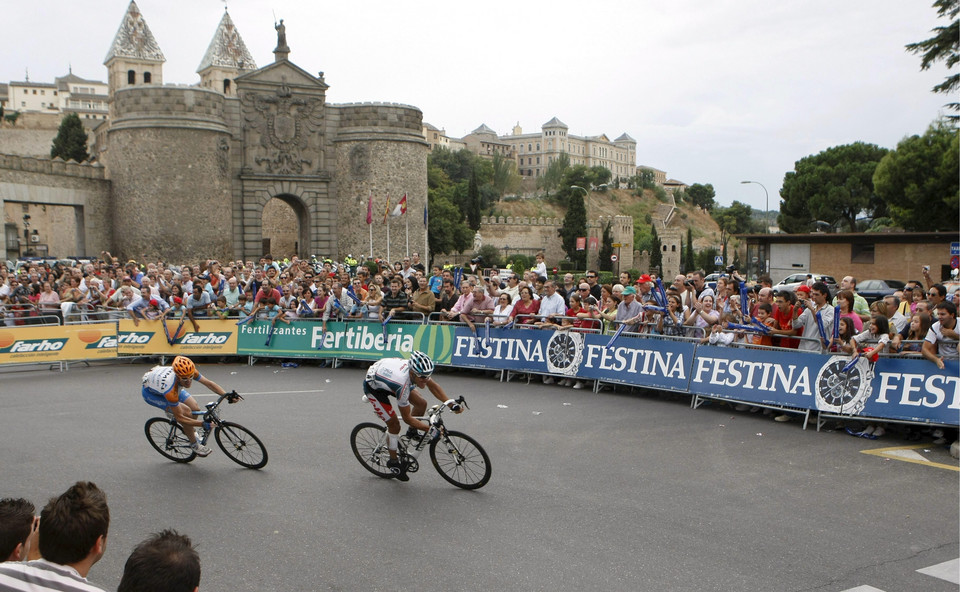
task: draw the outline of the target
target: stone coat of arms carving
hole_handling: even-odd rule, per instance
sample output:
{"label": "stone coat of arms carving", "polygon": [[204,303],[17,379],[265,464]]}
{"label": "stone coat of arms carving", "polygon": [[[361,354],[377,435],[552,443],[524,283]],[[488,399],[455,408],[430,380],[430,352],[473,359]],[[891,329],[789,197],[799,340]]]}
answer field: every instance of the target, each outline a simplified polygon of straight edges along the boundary
{"label": "stone coat of arms carving", "polygon": [[274,93],[243,92],[241,99],[246,127],[260,136],[255,144],[260,147],[252,159],[255,164],[267,173],[276,174],[307,174],[315,171],[320,164],[320,138],[323,133],[323,99],[316,97],[295,96],[284,82]]}

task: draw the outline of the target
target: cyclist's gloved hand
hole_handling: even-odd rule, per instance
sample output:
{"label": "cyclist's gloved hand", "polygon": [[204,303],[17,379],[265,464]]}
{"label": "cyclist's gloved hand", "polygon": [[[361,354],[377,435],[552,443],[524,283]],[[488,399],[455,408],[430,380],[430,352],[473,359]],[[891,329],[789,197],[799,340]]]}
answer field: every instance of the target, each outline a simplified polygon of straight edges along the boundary
{"label": "cyclist's gloved hand", "polygon": [[456,413],[460,413],[462,410],[462,406],[458,403],[452,399],[448,399],[445,403],[450,409]]}
{"label": "cyclist's gloved hand", "polygon": [[211,423],[208,421],[202,421],[202,426],[205,432],[210,432],[212,428]]}

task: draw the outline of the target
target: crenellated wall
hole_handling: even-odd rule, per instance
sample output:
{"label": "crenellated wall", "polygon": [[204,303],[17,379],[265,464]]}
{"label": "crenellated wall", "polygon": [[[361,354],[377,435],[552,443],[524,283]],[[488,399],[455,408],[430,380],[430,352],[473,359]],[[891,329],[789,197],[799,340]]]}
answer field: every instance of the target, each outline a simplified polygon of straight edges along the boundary
{"label": "crenellated wall", "polygon": [[110,182],[106,180],[104,167],[98,164],[65,162],[60,159],[36,158],[0,154],[0,209],[3,213],[6,240],[5,258],[17,258],[19,241],[23,239],[23,215],[30,215],[28,232],[37,231],[39,243],[47,245],[49,254],[60,256],[97,254],[100,250],[113,248],[113,213],[111,205]]}

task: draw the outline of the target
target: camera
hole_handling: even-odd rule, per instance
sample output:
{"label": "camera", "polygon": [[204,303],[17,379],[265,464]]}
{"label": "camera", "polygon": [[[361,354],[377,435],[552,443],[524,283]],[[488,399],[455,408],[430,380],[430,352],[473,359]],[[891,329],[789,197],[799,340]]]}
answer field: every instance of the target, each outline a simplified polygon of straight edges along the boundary
{"label": "camera", "polygon": [[483,262],[483,257],[478,255],[474,258],[470,260],[470,263],[477,265],[481,265]]}
{"label": "camera", "polygon": [[735,265],[731,264],[726,267],[725,270],[726,273],[730,274],[736,271],[737,269]]}
{"label": "camera", "polygon": [[590,295],[592,296],[587,296],[583,301],[586,305],[593,306],[597,305],[598,303],[597,299],[594,296]]}
{"label": "camera", "polygon": [[694,284],[693,280],[685,280],[684,283],[685,286],[690,286],[690,287],[694,286]]}

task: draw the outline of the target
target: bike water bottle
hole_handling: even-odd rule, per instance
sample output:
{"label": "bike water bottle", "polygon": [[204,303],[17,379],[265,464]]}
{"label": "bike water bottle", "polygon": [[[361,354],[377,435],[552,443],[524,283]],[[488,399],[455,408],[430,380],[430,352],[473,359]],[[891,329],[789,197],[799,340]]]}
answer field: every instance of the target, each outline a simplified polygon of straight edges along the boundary
{"label": "bike water bottle", "polygon": [[426,435],[426,441],[431,441],[437,438],[439,434],[439,429],[435,426],[431,426]]}

